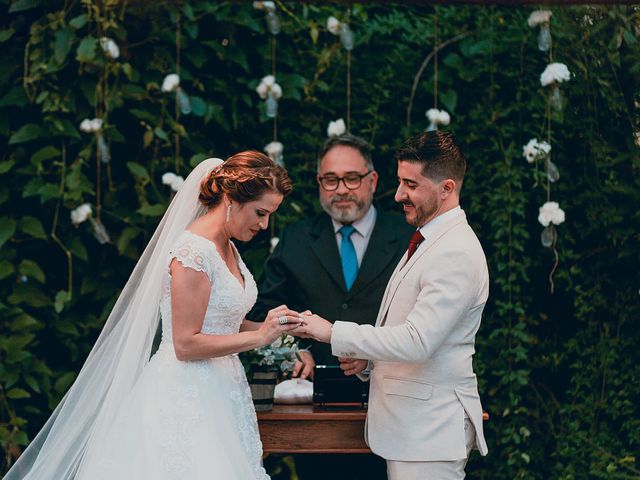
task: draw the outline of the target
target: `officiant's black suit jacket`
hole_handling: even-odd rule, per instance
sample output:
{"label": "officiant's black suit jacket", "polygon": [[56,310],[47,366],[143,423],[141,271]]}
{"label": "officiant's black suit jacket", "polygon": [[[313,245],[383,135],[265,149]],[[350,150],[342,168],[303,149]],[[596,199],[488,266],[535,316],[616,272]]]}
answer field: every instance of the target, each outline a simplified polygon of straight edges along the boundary
{"label": "officiant's black suit jacket", "polygon": [[[258,300],[248,317],[254,320],[263,320],[268,310],[282,304],[298,311],[309,310],[331,321],[351,321],[360,324],[374,324],[387,283],[395,267],[405,251],[414,229],[408,225],[402,216],[385,212],[378,208],[376,222],[355,281],[350,291],[346,290],[336,238],[330,216],[324,213],[312,218],[303,220],[290,225],[285,229],[277,246],[267,260],[259,288]],[[330,345],[313,342],[310,349],[317,364],[337,364],[337,358],[331,354]]]}

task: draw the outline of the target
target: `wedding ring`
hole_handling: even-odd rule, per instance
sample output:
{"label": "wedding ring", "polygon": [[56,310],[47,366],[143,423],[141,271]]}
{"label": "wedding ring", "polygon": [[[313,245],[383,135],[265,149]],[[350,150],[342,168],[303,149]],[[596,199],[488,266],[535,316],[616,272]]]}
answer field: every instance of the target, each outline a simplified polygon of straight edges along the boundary
{"label": "wedding ring", "polygon": [[277,318],[280,325],[284,325],[288,323],[288,320],[287,316],[281,316]]}

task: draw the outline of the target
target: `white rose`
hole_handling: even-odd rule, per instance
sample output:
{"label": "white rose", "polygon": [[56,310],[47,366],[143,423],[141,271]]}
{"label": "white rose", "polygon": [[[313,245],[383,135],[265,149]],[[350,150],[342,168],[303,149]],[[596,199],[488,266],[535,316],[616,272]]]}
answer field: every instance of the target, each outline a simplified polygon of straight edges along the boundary
{"label": "white rose", "polygon": [[101,47],[108,57],[113,59],[117,59],[120,55],[120,51],[118,46],[115,41],[108,37],[101,37],[100,42]]}
{"label": "white rose", "polygon": [[566,65],[562,63],[552,63],[547,66],[543,72],[540,77],[540,81],[542,86],[546,86],[551,84],[555,82],[560,83],[565,82],[570,80],[571,74]]}
{"label": "white rose", "polygon": [[274,161],[281,155],[283,151],[283,144],[280,142],[274,141],[267,144],[264,148],[265,153]]}
{"label": "white rose", "polygon": [[102,128],[103,123],[102,119],[98,118],[93,118],[95,119],[91,120],[91,131],[93,132],[97,132],[101,130]]}
{"label": "white rose", "polygon": [[270,90],[273,96],[276,100],[281,98],[282,96],[282,89],[278,83],[274,83],[270,88]]}
{"label": "white rose", "polygon": [[163,81],[162,88],[162,92],[171,92],[175,90],[180,84],[180,78],[177,74],[173,73],[166,76]]}
{"label": "white rose", "polygon": [[92,209],[90,203],[85,203],[72,210],[70,214],[72,224],[77,225],[87,220],[92,214]]}
{"label": "white rose", "polygon": [[272,237],[270,240],[270,253],[272,253],[276,247],[280,240],[279,237]]}
{"label": "white rose", "polygon": [[555,225],[559,225],[565,221],[565,213],[559,206],[558,202],[546,202],[539,210],[539,214],[538,219],[539,223],[546,227],[551,223]]}
{"label": "white rose", "polygon": [[450,117],[449,113],[443,110],[441,110],[439,114],[438,120],[440,124],[445,126],[450,124]]}
{"label": "white rose", "polygon": [[327,129],[327,136],[331,137],[343,135],[346,131],[346,126],[344,121],[341,117],[340,119],[330,122]]}
{"label": "white rose", "polygon": [[435,108],[430,108],[432,109],[427,110],[425,114],[429,121],[434,124],[438,121],[439,115],[439,110]]}
{"label": "white rose", "polygon": [[268,92],[269,87],[264,83],[261,82],[256,89],[256,91],[260,97],[262,99],[266,99]]}
{"label": "white rose", "polygon": [[81,131],[88,133],[91,133],[92,126],[92,122],[90,119],[86,118],[81,123],[79,127]]}
{"label": "white rose", "polygon": [[334,35],[339,35],[340,33],[341,23],[336,17],[332,16],[330,16],[327,20],[327,30]]}
{"label": "white rose", "polygon": [[523,148],[523,155],[526,159],[528,163],[532,163],[535,161],[538,152],[537,147],[537,139],[531,139]]}
{"label": "white rose", "polygon": [[550,20],[551,15],[552,17],[552,12],[548,10],[536,10],[531,13],[528,19],[528,23],[529,27],[533,28],[543,23],[548,23]]}

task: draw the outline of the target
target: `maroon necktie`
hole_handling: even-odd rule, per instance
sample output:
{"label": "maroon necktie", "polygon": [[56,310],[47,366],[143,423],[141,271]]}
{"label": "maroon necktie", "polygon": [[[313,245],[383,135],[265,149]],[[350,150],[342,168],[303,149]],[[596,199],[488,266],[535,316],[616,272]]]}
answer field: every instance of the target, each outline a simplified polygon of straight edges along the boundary
{"label": "maroon necktie", "polygon": [[408,251],[407,262],[415,252],[417,248],[424,239],[423,235],[421,234],[420,230],[416,230],[413,234],[410,240],[408,248]]}

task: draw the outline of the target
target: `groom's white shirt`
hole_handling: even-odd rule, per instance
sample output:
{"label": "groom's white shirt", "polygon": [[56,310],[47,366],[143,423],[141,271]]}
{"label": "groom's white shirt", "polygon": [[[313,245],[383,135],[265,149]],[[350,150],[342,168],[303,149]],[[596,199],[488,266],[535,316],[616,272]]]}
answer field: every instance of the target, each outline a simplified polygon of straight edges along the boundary
{"label": "groom's white shirt", "polygon": [[337,321],[333,326],[331,342],[333,355],[372,360],[370,395],[365,437],[372,451],[388,460],[405,461],[453,461],[467,458],[464,425],[465,411],[476,429],[476,447],[484,456],[487,452],[482,425],[482,410],[472,366],[475,336],[480,324],[482,311],[487,300],[489,282],[486,261],[481,245],[460,208],[456,208],[436,218],[421,228],[425,239],[408,262],[406,252],[392,275],[385,292],[375,326]]}

